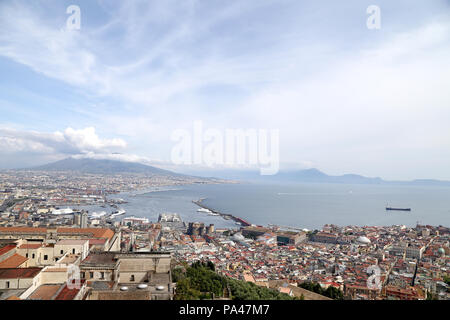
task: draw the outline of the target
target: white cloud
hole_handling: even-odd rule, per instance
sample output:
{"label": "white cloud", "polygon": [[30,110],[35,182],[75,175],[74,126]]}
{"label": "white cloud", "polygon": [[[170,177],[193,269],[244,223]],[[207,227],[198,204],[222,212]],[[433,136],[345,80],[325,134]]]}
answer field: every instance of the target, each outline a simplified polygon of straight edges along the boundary
{"label": "white cloud", "polygon": [[111,153],[99,153],[87,152],[89,153],[72,156],[73,158],[78,159],[85,159],[108,160],[113,160],[127,162],[132,162],[145,164],[150,165],[166,165],[167,163],[156,159],[152,159],[145,157],[140,156],[133,154]]}
{"label": "white cloud", "polygon": [[[115,139],[100,139],[92,126],[87,128],[78,130],[71,129],[73,128],[68,128],[64,131],[63,136],[66,141],[77,148],[82,152],[104,150],[110,148],[125,148],[127,145],[125,141],[121,139],[113,138]],[[57,133],[58,135],[61,133]]]}
{"label": "white cloud", "polygon": [[41,143],[21,138],[6,136],[0,136],[0,148],[4,154],[12,154],[20,152],[41,153],[52,153],[55,149],[48,147]]}
{"label": "white cloud", "polygon": [[94,153],[124,149],[127,145],[125,141],[121,139],[102,139],[95,133],[95,128],[91,127],[83,129],[76,130],[72,128],[68,128],[63,132],[48,133],[33,131],[22,131],[14,129],[0,127],[0,145],[3,151],[9,153],[19,152],[52,153],[67,155],[72,155],[90,153]]}

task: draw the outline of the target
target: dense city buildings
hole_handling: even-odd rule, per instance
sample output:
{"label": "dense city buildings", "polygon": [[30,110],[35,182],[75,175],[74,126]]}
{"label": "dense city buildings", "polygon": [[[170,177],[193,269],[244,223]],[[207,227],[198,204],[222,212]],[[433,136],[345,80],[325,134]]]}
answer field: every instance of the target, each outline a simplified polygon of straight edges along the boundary
{"label": "dense city buildings", "polygon": [[[170,270],[200,261],[212,261],[217,273],[226,277],[251,283],[302,299],[329,299],[307,289],[309,283],[318,284],[324,291],[330,287],[340,291],[345,299],[391,299],[395,300],[450,299],[449,289],[450,263],[449,254],[450,228],[442,226],[417,225],[413,228],[400,225],[386,226],[346,226],[326,225],[320,230],[311,231],[274,225],[258,226],[231,215],[236,224],[234,229],[217,228],[212,224],[205,224],[200,213],[198,221],[183,221],[178,214],[161,212],[157,221],[123,214],[118,206],[125,200],[109,197],[122,191],[144,189],[151,185],[164,185],[174,182],[145,178],[141,180],[124,176],[106,176],[72,175],[65,173],[40,173],[22,172],[17,174],[1,173],[0,189],[0,299],[63,300],[112,300],[123,299],[144,300],[173,299],[177,289]],[[111,214],[94,215],[85,210],[72,209],[81,203],[85,205],[102,205],[113,210]],[[201,210],[216,214],[203,206]]]}

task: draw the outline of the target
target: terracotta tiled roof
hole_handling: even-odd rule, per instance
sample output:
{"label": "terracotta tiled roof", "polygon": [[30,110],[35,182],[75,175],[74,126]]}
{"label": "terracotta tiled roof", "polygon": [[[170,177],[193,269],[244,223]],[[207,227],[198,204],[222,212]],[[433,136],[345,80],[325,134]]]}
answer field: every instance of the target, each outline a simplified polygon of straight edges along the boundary
{"label": "terracotta tiled roof", "polygon": [[52,297],[55,296],[58,291],[61,287],[61,284],[51,284],[53,285],[48,284],[46,285],[42,285],[37,288],[30,296],[29,299],[32,300],[52,300]]}
{"label": "terracotta tiled roof", "polygon": [[17,268],[21,266],[22,264],[28,260],[28,258],[26,258],[16,253],[10,257],[0,262],[0,269],[11,268]]}
{"label": "terracotta tiled roof", "polygon": [[[114,232],[112,230],[104,228],[57,228],[57,233],[71,233],[88,234],[92,234],[94,238],[105,238],[110,239],[114,236]],[[45,234],[48,230],[45,228],[21,227],[0,227],[0,233],[26,233]]]}
{"label": "terracotta tiled roof", "polygon": [[92,234],[94,238],[105,238],[110,239],[114,236],[114,232],[112,230],[103,228],[58,228],[57,231],[59,233],[69,233]]}
{"label": "terracotta tiled roof", "polygon": [[[80,290],[75,288],[69,289],[67,285],[67,283],[62,290],[56,297],[54,300],[73,300]],[[85,283],[84,282],[84,279],[81,279],[81,284]]]}
{"label": "terracotta tiled roof", "polygon": [[16,268],[4,269],[0,269],[0,279],[5,279],[24,278],[32,278],[36,276],[41,270],[41,268],[33,267],[31,268]]}
{"label": "terracotta tiled roof", "polygon": [[1,248],[0,249],[0,256],[1,256],[6,253],[15,248],[16,248],[16,245],[12,244],[8,245],[7,245]]}
{"label": "terracotta tiled roof", "polygon": [[47,231],[47,229],[46,228],[42,228],[24,227],[0,227],[0,233],[46,233]]}

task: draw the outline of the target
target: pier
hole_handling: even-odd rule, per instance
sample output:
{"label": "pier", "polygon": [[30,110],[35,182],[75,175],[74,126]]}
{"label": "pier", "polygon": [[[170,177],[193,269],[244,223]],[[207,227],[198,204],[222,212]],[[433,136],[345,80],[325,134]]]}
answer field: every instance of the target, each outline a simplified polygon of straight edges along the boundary
{"label": "pier", "polygon": [[198,206],[202,208],[206,209],[218,215],[227,220],[232,220],[236,222],[245,227],[246,226],[251,226],[251,223],[250,223],[243,219],[230,214],[225,214],[217,211],[211,208],[210,208],[203,204],[203,200],[205,200],[205,198],[200,198],[202,199],[196,200],[191,201]]}

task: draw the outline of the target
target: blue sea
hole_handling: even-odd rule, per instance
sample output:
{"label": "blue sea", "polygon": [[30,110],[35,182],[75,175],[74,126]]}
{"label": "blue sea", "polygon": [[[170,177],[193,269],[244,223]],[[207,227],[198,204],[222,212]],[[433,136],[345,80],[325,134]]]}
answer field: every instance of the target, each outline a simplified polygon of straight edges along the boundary
{"label": "blue sea", "polygon": [[[241,184],[191,185],[173,187],[136,192],[121,193],[113,198],[122,198],[130,203],[119,206],[126,210],[128,215],[147,217],[152,221],[157,221],[159,213],[178,213],[185,222],[197,221],[214,224],[218,227],[237,228],[236,224],[232,221],[198,212],[199,207],[191,201],[206,198],[203,203],[219,212],[232,214],[258,225],[273,224],[311,229],[319,229],[325,224],[330,223],[339,225],[380,226],[398,225],[415,226],[417,222],[424,224],[450,226],[450,187],[408,186],[327,184]],[[385,211],[386,206],[407,208],[411,208],[412,212],[392,211]],[[102,208],[90,208],[97,211],[110,210]]]}

